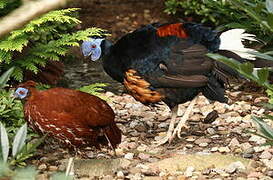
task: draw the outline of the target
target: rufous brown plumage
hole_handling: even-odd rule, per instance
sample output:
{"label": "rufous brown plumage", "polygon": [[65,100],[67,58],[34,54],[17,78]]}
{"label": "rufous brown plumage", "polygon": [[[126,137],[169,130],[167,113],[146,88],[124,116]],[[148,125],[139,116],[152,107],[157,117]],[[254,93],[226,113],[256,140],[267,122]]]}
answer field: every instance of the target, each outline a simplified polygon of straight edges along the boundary
{"label": "rufous brown plumage", "polygon": [[114,149],[121,141],[121,131],[116,125],[114,120],[115,118],[115,114],[109,105],[103,100],[97,97],[81,91],[63,88],[54,88],[42,91],[35,88],[36,83],[33,81],[27,81],[27,82],[20,84],[13,95],[23,100],[24,104],[24,116],[30,127],[40,134],[46,134],[59,140],[66,145],[79,148],[90,146],[94,146],[98,148],[102,145],[108,145],[108,140]]}

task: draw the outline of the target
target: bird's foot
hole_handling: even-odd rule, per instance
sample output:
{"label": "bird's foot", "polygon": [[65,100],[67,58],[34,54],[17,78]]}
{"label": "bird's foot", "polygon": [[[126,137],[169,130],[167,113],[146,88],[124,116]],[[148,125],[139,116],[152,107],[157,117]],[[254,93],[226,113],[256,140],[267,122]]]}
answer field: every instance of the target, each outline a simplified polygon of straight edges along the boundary
{"label": "bird's foot", "polygon": [[156,147],[157,147],[164,144],[168,142],[170,144],[171,143],[173,139],[172,136],[173,132],[172,131],[168,131],[166,136],[158,141],[156,143]]}
{"label": "bird's foot", "polygon": [[173,139],[177,136],[180,140],[181,138],[181,133],[182,129],[189,129],[189,128],[186,124],[185,122],[180,121],[176,128],[174,130],[172,134],[171,139]]}

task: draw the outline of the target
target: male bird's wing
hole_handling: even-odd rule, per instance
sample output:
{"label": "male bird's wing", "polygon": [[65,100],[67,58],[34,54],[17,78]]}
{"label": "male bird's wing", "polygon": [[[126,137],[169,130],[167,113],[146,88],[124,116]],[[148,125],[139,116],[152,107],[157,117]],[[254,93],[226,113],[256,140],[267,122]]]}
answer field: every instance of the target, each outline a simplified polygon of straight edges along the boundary
{"label": "male bird's wing", "polygon": [[157,92],[155,88],[193,88],[206,86],[209,81],[208,76],[212,69],[213,65],[213,61],[204,55],[209,51],[217,50],[220,42],[215,32],[200,25],[177,23],[175,24],[155,25],[148,25],[133,32],[127,35],[117,42],[115,46],[120,52],[121,62],[125,71],[124,78],[124,85],[134,97],[142,102],[157,102],[165,96]]}

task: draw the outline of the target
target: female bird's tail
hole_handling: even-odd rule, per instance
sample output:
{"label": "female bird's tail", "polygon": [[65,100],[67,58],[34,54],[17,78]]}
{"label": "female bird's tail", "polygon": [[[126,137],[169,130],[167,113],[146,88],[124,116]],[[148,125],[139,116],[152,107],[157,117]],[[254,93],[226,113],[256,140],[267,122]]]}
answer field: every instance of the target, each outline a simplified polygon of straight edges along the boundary
{"label": "female bird's tail", "polygon": [[257,41],[257,38],[256,40],[255,35],[246,33],[244,29],[232,29],[222,33],[220,36],[221,43],[220,44],[219,50],[227,50],[235,53],[241,57],[249,60],[255,60],[255,56],[254,55],[247,53],[250,52],[256,52],[256,50],[250,48],[246,48],[242,42],[246,40],[253,41]]}

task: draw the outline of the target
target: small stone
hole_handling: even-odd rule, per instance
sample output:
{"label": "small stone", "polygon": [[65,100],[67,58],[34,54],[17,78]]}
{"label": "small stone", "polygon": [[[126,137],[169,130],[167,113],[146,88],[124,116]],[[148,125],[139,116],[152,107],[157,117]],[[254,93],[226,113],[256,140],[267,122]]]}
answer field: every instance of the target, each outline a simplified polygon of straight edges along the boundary
{"label": "small stone", "polygon": [[238,138],[232,138],[232,139],[229,144],[228,146],[232,148],[238,147],[240,144],[238,140],[236,139]]}
{"label": "small stone", "polygon": [[150,155],[148,154],[143,153],[139,153],[138,157],[143,160],[146,160],[150,158]]}
{"label": "small stone", "polygon": [[270,152],[266,151],[264,151],[264,153],[263,151],[259,157],[262,159],[271,159],[272,158],[272,154]]}
{"label": "small stone", "polygon": [[186,141],[189,142],[194,142],[195,140],[195,138],[191,137],[186,138]]}
{"label": "small stone", "polygon": [[200,143],[199,145],[200,147],[204,147],[208,146],[208,143],[204,142],[205,143]]}
{"label": "small stone", "polygon": [[258,144],[263,144],[267,141],[263,138],[255,135],[252,135],[249,140],[249,141],[256,142]]}
{"label": "small stone", "polygon": [[218,147],[212,147],[210,151],[213,152],[214,152],[218,151]]}
{"label": "small stone", "polygon": [[263,174],[260,172],[250,172],[247,177],[248,178],[258,178],[262,176]]}
{"label": "small stone", "polygon": [[216,131],[212,128],[208,128],[207,131],[210,135],[212,135],[216,134]]}
{"label": "small stone", "polygon": [[233,173],[238,170],[238,171],[242,172],[242,171],[246,170],[246,168],[244,164],[240,161],[235,161],[237,162],[231,163],[226,169],[225,168],[226,172],[231,173]]}
{"label": "small stone", "polygon": [[246,143],[242,143],[240,146],[244,152],[245,151],[248,149],[252,148],[254,154],[254,149],[253,149],[251,144],[247,142]]}
{"label": "small stone", "polygon": [[191,144],[186,144],[185,147],[190,149],[191,148],[195,147]]}
{"label": "small stone", "polygon": [[268,97],[257,97],[259,98],[255,98],[254,103],[255,104],[257,104],[261,102],[268,102]]}
{"label": "small stone", "polygon": [[273,165],[273,159],[270,160],[266,159],[261,159],[261,160],[267,168],[272,169]]}
{"label": "small stone", "polygon": [[56,166],[49,166],[49,171],[57,171],[58,169],[58,167]]}
{"label": "small stone", "polygon": [[117,174],[117,178],[124,178],[124,173],[122,171],[118,171]]}
{"label": "small stone", "polygon": [[226,152],[230,152],[230,149],[227,147],[219,147],[218,151],[222,153]]}
{"label": "small stone", "polygon": [[270,171],[267,171],[266,175],[273,178],[273,170],[268,170]]}
{"label": "small stone", "polygon": [[42,164],[38,166],[38,170],[44,170],[48,167],[47,166],[46,164]]}
{"label": "small stone", "polygon": [[124,154],[124,152],[122,148],[116,148],[115,151],[117,156],[123,156]]}
{"label": "small stone", "polygon": [[127,159],[132,160],[134,156],[134,153],[128,153],[126,154],[125,154],[124,158]]}
{"label": "small stone", "polygon": [[199,145],[199,144],[203,143],[207,143],[207,144],[211,142],[211,139],[204,138],[200,138],[196,140],[195,139],[194,143]]}
{"label": "small stone", "polygon": [[261,152],[270,148],[270,146],[256,146],[255,148],[254,146],[254,151],[257,152]]}
{"label": "small stone", "polygon": [[147,146],[145,145],[141,145],[137,147],[137,150],[141,152],[143,152],[147,150]]}
{"label": "small stone", "polygon": [[193,170],[194,172],[195,168],[191,166],[187,167],[186,172],[185,170],[184,174],[186,177],[191,177],[193,174]]}
{"label": "small stone", "polygon": [[105,94],[106,97],[111,97],[115,96],[114,93],[107,91]]}

